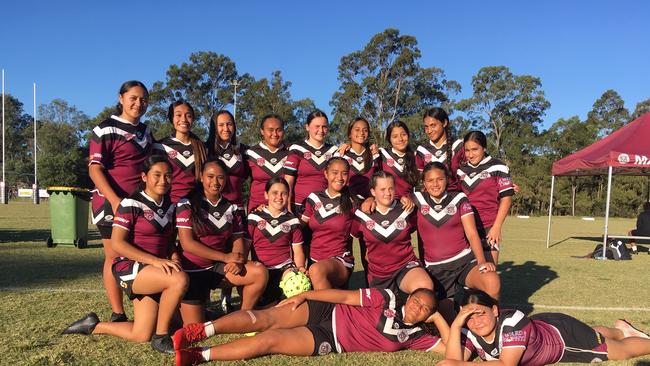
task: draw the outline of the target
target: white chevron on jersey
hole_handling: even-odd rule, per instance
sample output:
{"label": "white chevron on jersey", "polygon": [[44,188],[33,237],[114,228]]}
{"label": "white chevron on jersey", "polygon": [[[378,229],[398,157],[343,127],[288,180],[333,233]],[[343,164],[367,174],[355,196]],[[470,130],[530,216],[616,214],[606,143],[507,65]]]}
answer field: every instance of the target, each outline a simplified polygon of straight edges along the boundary
{"label": "white chevron on jersey", "polygon": [[[439,221],[449,214],[448,209],[453,207],[454,213],[455,215],[456,211],[456,204],[462,199],[467,197],[463,192],[459,192],[447,205],[446,207],[439,211],[432,208],[429,211],[427,215],[433,218],[435,221]],[[430,205],[426,200],[422,192],[416,191],[414,195],[417,201],[422,205]],[[420,211],[421,215],[423,213]]]}
{"label": "white chevron on jersey", "polygon": [[241,154],[233,154],[230,158],[226,158],[225,155],[230,155],[228,154],[224,154],[218,157],[228,168],[232,168],[234,166],[239,162],[241,162],[242,158],[241,159]]}
{"label": "white chevron on jersey", "polygon": [[484,170],[480,172],[473,172],[469,174],[462,170],[465,167],[459,167],[457,173],[460,178],[462,175],[462,180],[465,184],[469,186],[473,186],[476,181],[489,177],[491,173],[497,172],[501,172],[505,174],[509,174],[509,170],[507,166],[500,164],[496,165],[493,165]]}
{"label": "white chevron on jersey", "polygon": [[[407,330],[399,328],[394,329],[393,325],[395,321],[396,317],[385,317],[386,321],[383,328],[382,333],[390,335],[397,337],[400,342],[405,342],[409,338],[411,334],[421,331],[421,327],[415,327]],[[388,310],[389,309],[395,312],[400,311],[400,309],[396,309],[396,298],[393,292],[388,289],[382,290],[387,293],[389,296]]]}
{"label": "white chevron on jersey", "polygon": [[[290,148],[290,150],[296,150],[302,152],[303,154],[309,152],[311,156],[310,160],[314,161],[317,165],[321,165],[331,158],[334,154],[337,149],[337,146],[332,146],[320,156],[316,156],[316,154],[300,145],[294,143]],[[316,150],[319,151],[321,150]]]}
{"label": "white chevron on jersey", "polygon": [[250,149],[249,148],[246,152],[247,155],[259,161],[261,158],[264,162],[263,166],[272,172],[275,173],[279,172],[282,168],[286,160],[287,156],[284,157],[279,161],[275,164],[270,163],[270,162],[258,154],[254,151]]}
{"label": "white chevron on jersey", "polygon": [[[405,171],[405,166],[402,162],[402,164],[398,163],[398,161],[394,159],[386,149],[380,147],[380,151],[383,156],[388,160],[389,159],[393,161],[393,166],[390,167],[393,168],[401,173]],[[398,157],[403,159],[404,162],[405,160],[405,156],[403,157]]]}
{"label": "white chevron on jersey", "polygon": [[[325,218],[329,216],[341,213],[340,209],[340,205],[335,206],[330,209],[326,209],[326,205],[321,201],[317,194],[313,193],[311,193],[308,197],[308,199],[311,199],[316,205],[316,203],[320,203],[320,208],[317,210],[321,217]],[[315,205],[314,208],[316,208]]]}
{"label": "white chevron on jersey", "polygon": [[122,200],[121,205],[124,207],[135,207],[139,208],[144,211],[147,210],[153,211],[154,219],[161,227],[165,227],[170,221],[173,216],[175,209],[175,205],[170,205],[166,212],[161,215],[158,214],[157,210],[152,210],[150,207],[143,203],[133,199],[127,198]]}
{"label": "white chevron on jersey", "polygon": [[278,226],[274,227],[265,219],[254,213],[248,214],[248,220],[251,221],[251,220],[257,223],[264,220],[265,224],[264,229],[272,236],[279,234],[282,230],[282,225],[287,225],[291,226],[300,224],[300,222],[297,218],[293,218],[284,222]]}
{"label": "white chevron on jersey", "polygon": [[[137,134],[133,134],[115,126],[103,127],[97,126],[93,129],[93,133],[99,137],[106,135],[115,134],[122,136],[128,141],[133,140],[143,149],[147,147],[152,141],[150,141],[149,137],[151,134],[148,125],[145,130],[142,134],[142,136],[137,136]],[[115,120],[114,116],[111,117]]]}
{"label": "white chevron on jersey", "polygon": [[[188,167],[190,166],[194,163],[195,159],[193,154],[186,158],[181,154],[175,154],[175,159],[182,163],[184,167]],[[166,155],[173,151],[176,152],[174,149],[164,144],[159,143],[155,143],[153,148],[159,150],[165,151]]]}
{"label": "white chevron on jersey", "polygon": [[[372,230],[377,232],[386,238],[390,236],[394,231],[403,229],[397,229],[396,224],[400,219],[405,220],[409,216],[413,209],[410,210],[405,210],[386,228],[382,227],[380,223],[376,222]],[[360,210],[356,210],[355,215],[360,218],[365,222],[374,221],[374,220]],[[393,205],[393,209],[397,203],[397,200]]]}

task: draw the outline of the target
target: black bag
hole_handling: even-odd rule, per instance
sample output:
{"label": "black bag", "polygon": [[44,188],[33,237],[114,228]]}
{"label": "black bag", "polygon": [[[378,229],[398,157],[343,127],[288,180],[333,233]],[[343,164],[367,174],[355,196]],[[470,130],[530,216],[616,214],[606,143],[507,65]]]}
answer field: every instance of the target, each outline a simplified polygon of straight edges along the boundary
{"label": "black bag", "polygon": [[[631,260],[632,258],[631,253],[623,242],[619,240],[612,239],[608,242],[606,247],[605,254],[607,259],[622,260]],[[603,249],[603,244],[598,244],[595,248],[592,254],[592,258],[597,259],[603,259],[602,255]]]}

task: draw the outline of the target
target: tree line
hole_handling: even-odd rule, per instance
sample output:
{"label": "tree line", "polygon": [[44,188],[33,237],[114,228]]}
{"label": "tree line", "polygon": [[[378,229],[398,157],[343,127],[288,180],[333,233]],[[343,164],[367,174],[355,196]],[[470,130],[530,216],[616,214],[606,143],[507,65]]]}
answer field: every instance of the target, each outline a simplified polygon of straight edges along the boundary
{"label": "tree line", "polygon": [[[470,129],[479,129],[489,136],[488,152],[509,164],[514,181],[522,188],[514,198],[512,214],[543,215],[547,213],[550,187],[550,170],[552,162],[592,143],[650,110],[650,99],[638,103],[631,113],[616,90],[607,90],[594,103],[585,121],[576,116],[561,117],[547,129],[542,129],[542,119],[551,104],[544,95],[541,78],[531,75],[516,75],[507,66],[489,66],[481,68],[471,79],[471,96],[460,100],[461,84],[448,78],[440,67],[420,65],[421,52],[415,37],[401,34],[398,29],[388,29],[373,36],[363,48],[342,57],[338,69],[339,86],[329,102],[332,112],[329,139],[335,143],[347,141],[346,126],[354,117],[363,116],[372,124],[372,142],[383,145],[386,125],[398,118],[410,127],[412,147],[427,141],[421,123],[425,108],[440,106],[449,111],[454,135],[459,139]],[[150,86],[149,109],[144,119],[158,139],[172,133],[166,115],[167,107],[174,100],[182,98],[192,103],[196,113],[195,134],[205,138],[210,116],[219,109],[232,109],[235,97],[232,81],[237,80],[237,124],[240,142],[254,145],[259,139],[258,124],[262,116],[273,112],[285,120],[285,141],[294,142],[304,137],[303,123],[307,114],[317,107],[312,99],[294,99],[290,93],[291,82],[284,79],[281,71],[275,71],[268,77],[256,78],[247,73],[241,73],[229,57],[214,52],[204,51],[190,54],[186,62],[169,66],[164,79]],[[37,127],[38,186],[66,185],[88,187],[93,186],[87,174],[88,139],[92,128],[112,114],[114,106],[108,106],[92,118],[63,99],[56,99],[39,107]],[[33,183],[33,117],[24,111],[23,104],[13,96],[6,95],[6,166],[8,187],[29,186]],[[568,177],[557,179],[555,215],[602,215],[605,207],[606,177]],[[612,190],[611,215],[633,217],[647,199],[647,177],[616,177]]]}

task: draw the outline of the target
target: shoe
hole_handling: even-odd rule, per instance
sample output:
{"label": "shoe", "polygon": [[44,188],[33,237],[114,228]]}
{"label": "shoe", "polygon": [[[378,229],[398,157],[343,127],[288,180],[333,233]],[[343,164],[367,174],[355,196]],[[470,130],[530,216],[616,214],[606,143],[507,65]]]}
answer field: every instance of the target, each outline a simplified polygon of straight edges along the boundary
{"label": "shoe", "polygon": [[162,353],[173,354],[174,350],[173,341],[169,335],[165,334],[166,335],[153,335],[150,343],[152,348]]}
{"label": "shoe", "polygon": [[91,335],[96,326],[100,321],[97,315],[93,311],[84,317],[74,322],[67,327],[61,334],[83,334],[87,335]]}
{"label": "shoe", "polygon": [[206,362],[203,358],[202,354],[203,348],[201,347],[195,347],[193,348],[189,348],[176,351],[175,362],[176,360],[176,366],[182,366],[197,365],[201,363]]}
{"label": "shoe", "polygon": [[231,303],[231,296],[223,296],[221,299],[220,307],[224,315],[231,313],[234,309]]}
{"label": "shoe", "polygon": [[113,312],[111,315],[110,320],[110,322],[127,322],[128,320],[128,319],[125,313],[117,313]]}
{"label": "shoe", "polygon": [[203,340],[207,338],[205,331],[205,325],[202,323],[196,323],[194,324],[190,324],[176,331],[173,336],[173,348],[177,351],[186,348],[192,344]]}
{"label": "shoe", "polygon": [[630,337],[638,337],[648,339],[650,339],[650,335],[643,332],[634,327],[631,323],[623,319],[618,319],[615,323],[615,328],[621,330],[625,338]]}

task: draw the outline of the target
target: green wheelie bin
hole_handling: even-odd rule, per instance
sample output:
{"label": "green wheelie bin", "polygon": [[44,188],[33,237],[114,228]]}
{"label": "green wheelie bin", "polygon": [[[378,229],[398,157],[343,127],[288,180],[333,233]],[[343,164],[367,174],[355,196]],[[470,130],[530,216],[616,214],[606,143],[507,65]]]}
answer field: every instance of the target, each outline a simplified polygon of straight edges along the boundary
{"label": "green wheelie bin", "polygon": [[89,205],[91,195],[89,190],[81,188],[69,187],[48,187],[51,225],[51,234],[46,243],[48,247],[52,247],[57,244],[75,246],[79,248],[85,248],[87,244]]}

